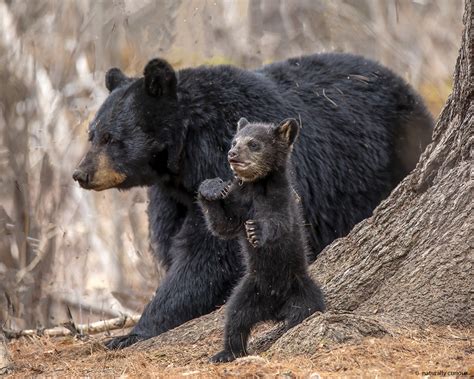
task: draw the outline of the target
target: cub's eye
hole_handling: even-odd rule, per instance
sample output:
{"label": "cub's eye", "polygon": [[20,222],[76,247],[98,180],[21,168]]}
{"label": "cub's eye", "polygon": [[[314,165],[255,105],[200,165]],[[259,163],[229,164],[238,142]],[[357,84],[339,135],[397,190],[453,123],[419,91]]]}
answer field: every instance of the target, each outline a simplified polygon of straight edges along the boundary
{"label": "cub's eye", "polygon": [[231,147],[235,147],[236,143],[236,141],[232,141],[231,146]]}
{"label": "cub's eye", "polygon": [[260,144],[253,140],[252,140],[248,142],[248,146],[251,151],[256,151],[260,150]]}

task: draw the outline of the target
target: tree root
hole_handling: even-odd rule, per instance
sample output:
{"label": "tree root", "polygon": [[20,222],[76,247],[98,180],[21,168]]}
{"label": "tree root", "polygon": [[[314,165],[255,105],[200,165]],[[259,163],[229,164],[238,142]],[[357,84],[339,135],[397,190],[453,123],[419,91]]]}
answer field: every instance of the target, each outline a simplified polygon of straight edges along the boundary
{"label": "tree root", "polygon": [[285,356],[292,356],[304,354],[311,355],[317,352],[318,349],[325,348],[331,348],[339,344],[346,343],[356,343],[360,341],[365,337],[381,337],[392,334],[378,319],[368,316],[364,316],[351,313],[345,313],[330,311],[322,314],[318,313],[313,315],[300,324],[290,330],[275,342],[268,352],[271,355],[275,354]]}

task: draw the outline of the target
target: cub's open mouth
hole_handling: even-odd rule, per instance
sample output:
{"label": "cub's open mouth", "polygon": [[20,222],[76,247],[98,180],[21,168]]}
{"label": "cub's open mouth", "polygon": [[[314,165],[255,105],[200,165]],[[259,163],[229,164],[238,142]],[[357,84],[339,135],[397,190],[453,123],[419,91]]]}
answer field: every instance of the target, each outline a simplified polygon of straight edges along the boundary
{"label": "cub's open mouth", "polygon": [[248,166],[248,162],[244,162],[237,160],[233,159],[229,159],[229,164],[233,167],[237,167],[242,168]]}

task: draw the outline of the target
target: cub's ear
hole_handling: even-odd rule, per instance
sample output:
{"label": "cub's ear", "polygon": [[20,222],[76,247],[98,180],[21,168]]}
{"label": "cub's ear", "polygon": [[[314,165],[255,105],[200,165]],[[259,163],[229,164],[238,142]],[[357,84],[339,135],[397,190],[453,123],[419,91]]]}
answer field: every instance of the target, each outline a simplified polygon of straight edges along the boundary
{"label": "cub's ear", "polygon": [[237,132],[239,131],[249,124],[249,122],[246,118],[242,117],[238,122],[237,127]]}
{"label": "cub's ear", "polygon": [[117,68],[112,68],[107,71],[107,72],[105,76],[105,84],[107,89],[111,92],[122,84],[127,80],[127,77],[123,74],[121,70]]}
{"label": "cub's ear", "polygon": [[144,74],[145,88],[149,95],[154,97],[167,96],[176,98],[176,94],[177,80],[175,72],[171,65],[163,59],[153,59],[144,67]]}
{"label": "cub's ear", "polygon": [[278,136],[285,141],[288,145],[292,145],[294,142],[299,132],[300,127],[298,122],[294,119],[287,119],[283,121],[282,121],[275,129]]}

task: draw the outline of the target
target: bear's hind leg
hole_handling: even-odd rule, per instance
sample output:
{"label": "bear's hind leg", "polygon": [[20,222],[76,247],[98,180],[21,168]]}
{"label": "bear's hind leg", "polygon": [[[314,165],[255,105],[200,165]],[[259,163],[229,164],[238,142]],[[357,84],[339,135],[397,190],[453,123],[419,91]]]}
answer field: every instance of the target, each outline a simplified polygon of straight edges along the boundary
{"label": "bear's hind leg", "polygon": [[296,293],[291,296],[282,308],[279,314],[279,319],[285,320],[285,329],[288,330],[292,328],[317,311],[322,312],[325,310],[324,298],[321,290],[309,277],[307,280],[303,280],[303,283]]}
{"label": "bear's hind leg", "polygon": [[227,308],[224,338],[224,350],[211,357],[209,361],[213,363],[231,362],[237,358],[247,355],[246,348],[251,329],[255,324],[268,318],[268,317],[258,298],[258,291],[253,281],[246,277],[242,281],[236,288],[228,303]]}
{"label": "bear's hind leg", "polygon": [[151,302],[146,306],[138,323],[127,336],[115,337],[106,344],[109,349],[119,349],[160,334],[178,326],[189,320],[211,312],[218,306],[224,303],[234,286],[242,275],[242,263],[238,251],[239,245],[234,241],[223,241],[202,230],[202,216],[190,217],[188,212],[187,220],[184,224],[179,236],[176,236],[172,248],[173,261],[166,275],[157,290]]}

